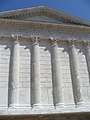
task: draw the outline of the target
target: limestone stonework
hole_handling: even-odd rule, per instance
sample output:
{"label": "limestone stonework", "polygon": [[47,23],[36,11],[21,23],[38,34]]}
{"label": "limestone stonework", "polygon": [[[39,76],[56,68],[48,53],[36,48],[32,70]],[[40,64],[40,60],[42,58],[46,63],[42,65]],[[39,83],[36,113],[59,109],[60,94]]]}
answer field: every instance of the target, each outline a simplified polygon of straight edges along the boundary
{"label": "limestone stonework", "polygon": [[3,12],[0,12],[0,119],[5,120],[34,120],[32,119],[39,120],[83,120],[90,120],[90,41],[89,43],[90,37],[90,22],[81,19],[45,6],[40,6],[36,7],[22,9]]}

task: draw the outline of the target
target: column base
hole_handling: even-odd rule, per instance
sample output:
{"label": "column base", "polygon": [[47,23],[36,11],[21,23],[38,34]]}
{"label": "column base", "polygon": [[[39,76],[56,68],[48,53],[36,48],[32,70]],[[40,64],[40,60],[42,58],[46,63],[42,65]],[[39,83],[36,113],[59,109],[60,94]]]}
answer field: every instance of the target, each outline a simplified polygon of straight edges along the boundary
{"label": "column base", "polygon": [[20,106],[17,104],[11,104],[10,103],[9,108],[18,108]]}
{"label": "column base", "polygon": [[19,104],[18,109],[25,110],[31,110],[31,105],[26,105],[28,104],[24,105],[20,105]]}
{"label": "column base", "polygon": [[60,109],[65,108],[64,103],[57,103],[55,107],[56,109]]}
{"label": "column base", "polygon": [[42,107],[43,109],[42,104],[33,104],[32,107],[32,109],[37,110],[38,109],[42,109]]}
{"label": "column base", "polygon": [[27,105],[26,106],[24,105],[10,104],[12,105],[9,105],[8,109],[10,112],[13,111],[17,112],[18,111],[25,111],[23,110],[27,111],[30,111],[31,110],[31,106]]}
{"label": "column base", "polygon": [[85,107],[85,103],[83,102],[78,102],[76,105],[76,107]]}
{"label": "column base", "polygon": [[42,104],[43,111],[44,110],[54,110],[54,105],[52,104]]}

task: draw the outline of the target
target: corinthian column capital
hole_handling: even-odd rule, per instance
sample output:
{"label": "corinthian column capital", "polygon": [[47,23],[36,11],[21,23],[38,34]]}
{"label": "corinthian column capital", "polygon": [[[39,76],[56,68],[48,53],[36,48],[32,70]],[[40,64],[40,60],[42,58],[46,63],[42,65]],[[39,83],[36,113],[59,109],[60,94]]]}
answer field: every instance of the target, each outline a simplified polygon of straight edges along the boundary
{"label": "corinthian column capital", "polygon": [[17,35],[11,34],[11,37],[16,40],[20,40],[18,39],[22,36],[21,35]]}
{"label": "corinthian column capital", "polygon": [[55,45],[57,45],[58,40],[56,38],[50,37],[50,42]]}
{"label": "corinthian column capital", "polygon": [[14,44],[18,44],[21,37],[21,35],[16,35],[12,34],[11,36],[14,41]]}
{"label": "corinthian column capital", "polygon": [[90,46],[90,41],[88,41],[84,40],[83,43],[84,46]]}
{"label": "corinthian column capital", "polygon": [[33,37],[35,36],[31,37],[32,42],[35,42],[33,43],[38,44],[40,40],[40,37],[36,36],[38,37]]}
{"label": "corinthian column capital", "polygon": [[69,37],[68,42],[68,43],[71,47],[73,44],[73,47],[75,43],[75,39],[70,39]]}

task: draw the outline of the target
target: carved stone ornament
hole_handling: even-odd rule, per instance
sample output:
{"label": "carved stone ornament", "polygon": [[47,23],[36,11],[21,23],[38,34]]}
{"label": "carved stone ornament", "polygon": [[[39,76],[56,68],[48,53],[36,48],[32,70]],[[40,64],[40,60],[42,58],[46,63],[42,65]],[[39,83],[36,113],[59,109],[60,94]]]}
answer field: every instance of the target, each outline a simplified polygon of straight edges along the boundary
{"label": "carved stone ornament", "polygon": [[85,40],[82,42],[84,46],[90,46],[90,41],[85,41]]}
{"label": "carved stone ornament", "polygon": [[37,37],[39,36],[35,37],[33,35],[31,38],[32,42],[37,43],[38,44],[40,40],[41,37]]}
{"label": "carved stone ornament", "polygon": [[56,38],[50,37],[50,39],[49,39],[52,44],[57,44],[58,40]]}
{"label": "carved stone ornament", "polygon": [[21,36],[22,35],[17,35],[11,34],[11,36],[15,42],[16,43],[18,43]]}
{"label": "carved stone ornament", "polygon": [[68,42],[68,44],[71,46],[75,44],[76,40],[74,39],[70,39],[69,37]]}

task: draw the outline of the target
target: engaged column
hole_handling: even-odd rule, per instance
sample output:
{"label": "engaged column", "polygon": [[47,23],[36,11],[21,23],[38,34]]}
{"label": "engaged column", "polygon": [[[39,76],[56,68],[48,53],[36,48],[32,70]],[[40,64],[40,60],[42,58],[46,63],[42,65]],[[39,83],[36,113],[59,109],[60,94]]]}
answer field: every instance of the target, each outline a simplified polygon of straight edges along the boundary
{"label": "engaged column", "polygon": [[85,54],[87,65],[89,77],[89,82],[90,80],[90,41],[83,41],[83,45],[85,46]]}
{"label": "engaged column", "polygon": [[39,51],[39,38],[37,37],[32,37],[32,43],[33,41],[32,46],[32,91],[33,105],[34,108],[38,108],[41,107],[41,90],[40,75],[40,66]]}
{"label": "engaged column", "polygon": [[9,89],[9,97],[8,95],[9,99],[8,98],[9,102],[8,100],[9,104],[9,107],[14,107],[18,106],[19,92],[19,56],[20,48],[18,36],[12,36],[13,38],[13,45],[11,51],[10,67],[10,74]]}
{"label": "engaged column", "polygon": [[78,71],[79,70],[78,65],[76,53],[75,45],[74,44],[74,40],[68,40],[69,46],[69,57],[70,61],[71,73],[72,83],[74,96],[75,104],[78,106],[82,106],[83,102],[82,95],[82,93],[80,85],[80,79]]}
{"label": "engaged column", "polygon": [[51,55],[52,65],[52,73],[53,85],[54,99],[54,103],[56,107],[56,108],[60,108],[64,106],[64,97],[62,87],[62,79],[60,69],[60,63],[59,58],[58,47],[57,40],[52,38],[51,37],[52,47]]}

